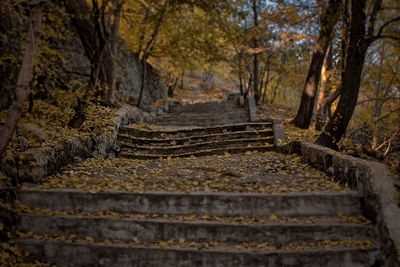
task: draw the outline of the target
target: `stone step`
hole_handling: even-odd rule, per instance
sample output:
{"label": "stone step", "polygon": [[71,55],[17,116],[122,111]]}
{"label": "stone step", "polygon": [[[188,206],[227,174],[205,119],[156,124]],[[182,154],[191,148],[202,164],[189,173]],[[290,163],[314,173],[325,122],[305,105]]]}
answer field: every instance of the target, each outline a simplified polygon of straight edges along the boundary
{"label": "stone step", "polygon": [[195,248],[166,248],[122,243],[114,244],[70,242],[51,240],[20,239],[16,241],[17,245],[29,251],[38,258],[47,259],[47,263],[59,266],[113,266],[126,267],[137,266],[175,266],[243,266],[247,267],[276,266],[306,266],[310,267],[365,266],[376,266],[376,259],[381,254],[374,248],[361,250],[357,247],[323,249],[325,248],[289,250],[243,250],[231,247]]}
{"label": "stone step", "polygon": [[227,133],[211,134],[200,136],[196,136],[169,138],[160,138],[162,139],[154,138],[133,137],[126,135],[118,135],[118,140],[123,142],[142,145],[149,144],[153,144],[159,146],[181,145],[199,142],[212,141],[217,140],[240,139],[244,139],[260,137],[273,137],[273,130],[261,130],[259,131],[240,131],[231,133]]}
{"label": "stone step", "polygon": [[180,122],[182,121],[188,123],[194,121],[198,123],[209,122],[218,123],[216,122],[228,121],[226,122],[233,121],[237,121],[248,122],[250,117],[246,114],[234,114],[230,116],[219,116],[215,115],[205,116],[182,116],[184,117],[176,116],[164,116],[157,119],[157,121],[161,123],[166,122],[164,123],[173,122]]}
{"label": "stone step", "polygon": [[231,147],[217,148],[205,150],[198,150],[190,152],[184,152],[176,154],[175,153],[161,154],[147,154],[147,152],[142,153],[141,151],[123,151],[118,154],[119,157],[127,158],[132,159],[143,159],[147,160],[151,159],[168,158],[168,157],[175,158],[196,157],[216,155],[222,155],[227,153],[232,154],[245,153],[249,151],[265,152],[269,151],[273,151],[274,149],[273,145],[264,145],[260,146],[251,146]]}
{"label": "stone step", "polygon": [[120,131],[121,134],[126,134],[137,137],[156,138],[173,138],[176,136],[198,136],[214,134],[221,134],[231,132],[271,129],[273,124],[269,122],[257,123],[253,123],[249,122],[247,123],[242,123],[223,125],[219,126],[205,127],[194,127],[190,129],[172,130],[148,130],[140,129],[133,127],[123,127]]}
{"label": "stone step", "polygon": [[240,123],[244,123],[249,122],[249,121],[248,117],[244,118],[242,118],[238,117],[238,118],[227,119],[213,118],[202,119],[182,120],[164,120],[157,122],[159,124],[165,126],[194,126],[203,127],[216,126],[229,124]]}
{"label": "stone step", "polygon": [[117,239],[126,242],[132,241],[135,237],[142,241],[152,242],[184,239],[188,242],[201,242],[216,241],[231,245],[240,244],[244,242],[267,243],[275,244],[297,242],[314,242],[326,240],[344,240],[348,239],[371,240],[376,238],[373,227],[360,224],[348,223],[318,222],[311,224],[271,222],[262,224],[254,223],[249,225],[226,223],[215,221],[186,221],[159,219],[104,218],[96,216],[53,216],[25,213],[20,216],[19,229],[25,232],[30,232],[36,235],[52,234],[69,236],[74,235],[79,239],[84,239],[89,236],[98,241],[106,239],[113,240]]}
{"label": "stone step", "polygon": [[206,150],[219,149],[225,149],[241,147],[250,149],[253,147],[269,146],[268,145],[273,143],[273,137],[260,137],[262,138],[244,139],[218,140],[205,142],[199,142],[192,144],[188,144],[177,146],[155,146],[143,145],[131,144],[123,142],[120,142],[121,152],[125,152],[138,154],[149,155],[176,155],[188,153],[192,153]]}
{"label": "stone step", "polygon": [[207,110],[213,109],[214,110],[222,110],[227,109],[225,110],[234,109],[245,109],[244,107],[240,107],[237,103],[228,101],[230,102],[218,102],[200,103],[184,105],[179,105],[171,108],[170,110],[173,112],[178,112],[182,111],[189,112],[201,112]]}
{"label": "stone step", "polygon": [[174,117],[179,118],[177,117],[188,118],[193,118],[200,117],[198,118],[211,117],[221,117],[244,116],[248,116],[248,111],[247,111],[243,109],[235,109],[231,110],[206,110],[202,112],[172,112],[164,113],[159,115],[160,118],[169,117]]}
{"label": "stone step", "polygon": [[215,108],[213,107],[204,108],[196,110],[189,110],[182,108],[170,108],[167,114],[183,114],[181,115],[190,114],[202,114],[213,113],[217,113],[222,115],[226,113],[233,113],[237,112],[242,113],[248,113],[248,110],[244,108],[240,107],[232,106],[223,106]]}
{"label": "stone step", "polygon": [[213,102],[203,103],[185,104],[177,105],[171,108],[173,109],[177,109],[196,110],[201,110],[205,108],[212,108],[235,107],[240,107],[239,104],[233,101],[224,101],[220,102]]}
{"label": "stone step", "polygon": [[18,192],[17,198],[22,204],[35,208],[54,210],[91,212],[110,211],[121,213],[158,214],[193,215],[201,215],[208,214],[222,217],[237,216],[268,216],[272,214],[279,216],[335,216],[340,213],[346,216],[361,216],[360,201],[360,193],[348,190],[336,192],[305,192],[274,194],[252,193],[229,193],[225,192],[217,193],[197,192],[187,193],[165,192],[145,192],[141,193],[120,191],[116,192],[102,192],[92,193],[75,189],[53,190],[45,190],[25,189]]}
{"label": "stone step", "polygon": [[218,126],[227,124],[248,122],[250,120],[243,120],[239,119],[237,120],[227,120],[219,121],[221,120],[215,121],[202,121],[204,122],[193,121],[187,122],[187,121],[167,122],[159,122],[158,124],[162,126],[170,127],[205,127]]}
{"label": "stone step", "polygon": [[170,117],[175,118],[189,118],[187,119],[198,118],[216,117],[223,118],[228,118],[236,116],[249,116],[248,112],[244,110],[223,111],[219,111],[209,110],[206,112],[191,113],[185,112],[170,112],[158,115],[159,118],[166,118]]}

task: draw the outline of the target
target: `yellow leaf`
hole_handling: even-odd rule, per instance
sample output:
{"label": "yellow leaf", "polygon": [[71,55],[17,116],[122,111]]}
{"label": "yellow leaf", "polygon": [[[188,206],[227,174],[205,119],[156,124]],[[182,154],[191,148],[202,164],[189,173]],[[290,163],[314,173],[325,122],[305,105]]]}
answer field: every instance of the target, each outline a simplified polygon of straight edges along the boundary
{"label": "yellow leaf", "polygon": [[278,220],[278,216],[274,214],[273,214],[269,216],[269,219],[272,221],[277,221]]}

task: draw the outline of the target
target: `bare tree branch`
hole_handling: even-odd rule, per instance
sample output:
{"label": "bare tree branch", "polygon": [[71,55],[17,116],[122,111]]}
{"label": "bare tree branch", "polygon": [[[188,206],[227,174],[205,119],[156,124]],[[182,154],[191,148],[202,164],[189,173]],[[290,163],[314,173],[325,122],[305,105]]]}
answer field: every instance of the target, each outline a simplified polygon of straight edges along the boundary
{"label": "bare tree branch", "polygon": [[[388,21],[387,21],[380,27],[376,36],[374,36],[374,39],[388,38],[388,35],[385,36],[387,37],[384,37],[383,32],[386,27],[393,23],[397,21],[400,21],[400,16],[395,18],[394,18]],[[398,37],[393,36],[395,39],[400,40],[400,38]],[[372,36],[372,33],[371,34]]]}

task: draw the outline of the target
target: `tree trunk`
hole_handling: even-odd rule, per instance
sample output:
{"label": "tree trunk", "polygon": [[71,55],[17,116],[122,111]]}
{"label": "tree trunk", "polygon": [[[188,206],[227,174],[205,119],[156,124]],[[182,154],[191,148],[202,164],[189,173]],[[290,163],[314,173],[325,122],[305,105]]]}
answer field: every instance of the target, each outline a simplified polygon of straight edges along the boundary
{"label": "tree trunk", "polygon": [[332,39],[332,31],[338,20],[341,3],[341,0],[329,0],[328,6],[325,11],[321,20],[321,29],[317,40],[315,46],[310,66],[306,80],[298,112],[293,122],[295,126],[305,129],[309,128],[313,112],[315,97],[319,82],[323,63],[328,47]]}
{"label": "tree trunk", "polygon": [[114,105],[114,95],[116,87],[116,81],[117,65],[119,46],[118,48],[119,34],[120,18],[122,6],[123,4],[122,0],[113,0],[113,23],[111,29],[111,35],[110,50],[111,60],[109,70],[109,74],[108,87],[106,91],[105,89],[106,94],[104,95],[103,100],[104,104],[109,105]]}
{"label": "tree trunk", "polygon": [[[254,56],[253,67],[253,88],[255,100],[256,103],[258,103],[260,99],[259,89],[259,85],[258,69],[259,65],[258,60],[258,54],[256,50],[258,46],[258,41],[256,35],[253,39]],[[258,30],[258,23],[257,0],[253,0],[253,6],[254,24],[255,30]]]}
{"label": "tree trunk", "polygon": [[355,107],[357,103],[362,71],[366,52],[370,43],[370,41],[365,40],[365,30],[366,16],[364,12],[365,6],[366,5],[365,0],[353,0],[351,4],[351,12],[352,12],[350,28],[350,39],[348,48],[344,73],[341,88],[341,95],[338,106],[324,131],[317,140],[317,144],[318,144],[332,148],[337,148],[337,143],[341,138],[344,133],[351,118]]}
{"label": "tree trunk", "polygon": [[321,76],[322,76],[321,81],[317,106],[317,109],[314,126],[316,130],[320,131],[323,129],[327,116],[327,109],[326,109],[331,89],[330,78],[332,67],[333,67],[332,62],[332,49],[330,44],[323,64]]}
{"label": "tree trunk", "polygon": [[184,73],[182,70],[181,76],[180,85],[180,89],[183,89],[184,85]]}
{"label": "tree trunk", "polygon": [[3,154],[16,128],[16,126],[21,116],[25,101],[26,101],[30,92],[30,88],[29,84],[31,80],[40,38],[40,33],[42,22],[42,12],[43,4],[40,0],[39,3],[35,4],[31,7],[29,19],[29,25],[27,37],[25,44],[25,52],[22,61],[20,70],[18,75],[14,98],[8,113],[5,123],[0,132],[0,156]]}
{"label": "tree trunk", "polygon": [[265,103],[267,91],[268,86],[270,78],[270,69],[271,65],[270,63],[270,59],[272,56],[272,54],[268,56],[266,63],[267,64],[266,69],[267,76],[264,85],[264,92],[260,91],[262,94],[262,103]]}
{"label": "tree trunk", "polygon": [[244,95],[243,85],[243,81],[241,72],[239,72],[239,85],[240,95],[244,96],[242,95]]}
{"label": "tree trunk", "polygon": [[234,44],[233,45],[237,56],[238,62],[238,73],[239,85],[240,95],[244,96],[244,83],[242,65],[242,53],[240,49]]}
{"label": "tree trunk", "polygon": [[380,62],[379,66],[378,83],[376,87],[375,96],[375,113],[373,117],[373,136],[372,145],[371,149],[376,149],[378,140],[378,136],[379,122],[377,119],[381,116],[381,113],[383,104],[381,100],[382,83],[383,65],[384,50],[384,46],[382,46],[380,53]]}
{"label": "tree trunk", "polygon": [[273,104],[275,100],[276,96],[280,83],[282,79],[282,77],[280,74],[278,78],[277,76],[277,79],[276,84],[273,90],[273,93],[270,100],[270,103]]}
{"label": "tree trunk", "polygon": [[100,8],[97,1],[92,1],[93,4],[91,8],[86,0],[63,0],[67,11],[71,16],[72,22],[77,31],[91,66],[90,77],[87,90],[85,92],[84,96],[78,99],[78,104],[74,109],[75,113],[69,124],[72,128],[78,128],[82,125],[86,118],[85,114],[85,110],[94,95],[101,97],[105,94],[99,91],[102,90],[107,90],[110,78],[112,63],[111,49],[105,49],[110,41],[108,25],[106,21],[105,14],[106,2],[103,1]]}
{"label": "tree trunk", "polygon": [[172,77],[168,83],[167,89],[168,97],[172,97],[174,96],[174,92],[177,86],[177,84],[179,80],[179,76],[177,76],[174,81],[173,81]]}
{"label": "tree trunk", "polygon": [[147,77],[147,65],[146,61],[148,56],[148,54],[153,47],[156,41],[157,36],[161,25],[164,18],[165,13],[168,8],[169,2],[169,0],[165,0],[160,16],[154,29],[151,37],[147,44],[145,49],[141,60],[142,66],[142,78],[139,97],[137,105],[137,107],[140,107],[142,100]]}

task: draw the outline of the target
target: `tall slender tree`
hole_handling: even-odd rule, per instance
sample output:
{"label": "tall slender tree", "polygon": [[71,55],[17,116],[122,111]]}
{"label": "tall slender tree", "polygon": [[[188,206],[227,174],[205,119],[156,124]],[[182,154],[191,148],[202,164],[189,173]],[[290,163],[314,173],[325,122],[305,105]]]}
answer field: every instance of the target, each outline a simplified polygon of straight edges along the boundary
{"label": "tall slender tree", "polygon": [[318,38],[316,41],[312,58],[301,99],[300,105],[296,116],[293,122],[296,127],[307,129],[310,125],[313,113],[315,98],[321,75],[321,71],[326,53],[331,42],[333,29],[338,20],[342,0],[329,0],[328,5],[321,17],[320,22],[320,30]]}
{"label": "tall slender tree", "polygon": [[[365,56],[370,45],[375,41],[382,38],[388,38],[400,40],[400,34],[399,27],[393,27],[394,31],[386,32],[385,30],[394,25],[398,25],[400,21],[400,17],[398,13],[385,21],[381,21],[377,23],[379,12],[383,10],[382,4],[382,0],[373,0],[370,10],[366,16],[366,0],[351,0],[351,12],[349,40],[349,44],[347,50],[345,68],[342,79],[341,86],[341,96],[337,107],[332,117],[329,121],[324,131],[317,140],[318,144],[333,148],[336,148],[338,142],[345,132],[353,113],[357,102]],[[378,29],[375,25],[380,25]]]}
{"label": "tall slender tree", "polygon": [[44,1],[38,0],[40,1],[32,1],[30,11],[28,32],[25,44],[25,50],[17,79],[17,83],[15,89],[15,93],[13,97],[13,101],[10,108],[5,122],[0,132],[0,156],[3,154],[16,128],[17,123],[21,117],[22,110],[30,92],[30,85],[38,47],[40,38],[40,31],[42,23],[42,12]]}
{"label": "tall slender tree", "polygon": [[160,28],[161,25],[164,19],[165,14],[168,9],[170,1],[171,0],[164,0],[160,13],[160,14],[154,29],[153,30],[151,37],[147,43],[145,48],[141,57],[142,75],[141,84],[138,102],[137,101],[137,106],[140,107],[142,101],[144,89],[146,85],[147,73],[147,63],[146,61],[149,55],[149,53],[154,46],[156,42]]}
{"label": "tall slender tree", "polygon": [[258,51],[257,52],[258,45],[258,41],[257,37],[258,33],[258,7],[257,0],[253,0],[252,6],[253,12],[254,27],[253,46],[254,50],[253,61],[253,90],[256,103],[260,100],[259,85],[259,72]]}
{"label": "tall slender tree", "polygon": [[331,45],[330,45],[326,54],[322,69],[321,78],[321,85],[319,91],[317,106],[317,111],[316,109],[314,128],[321,131],[326,121],[326,118],[328,114],[328,102],[331,90],[332,90],[332,86],[331,82],[332,78],[332,69],[333,65],[332,58],[332,49]]}

